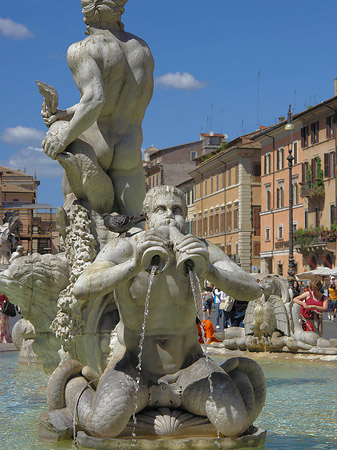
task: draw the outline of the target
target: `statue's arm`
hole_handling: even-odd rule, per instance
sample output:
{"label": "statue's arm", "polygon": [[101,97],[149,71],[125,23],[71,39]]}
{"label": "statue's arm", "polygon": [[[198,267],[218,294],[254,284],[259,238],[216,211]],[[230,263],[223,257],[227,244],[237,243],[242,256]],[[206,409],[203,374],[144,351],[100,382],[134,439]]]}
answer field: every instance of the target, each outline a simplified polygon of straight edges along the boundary
{"label": "statue's arm", "polygon": [[77,42],[68,49],[67,57],[69,66],[72,72],[74,80],[80,91],[80,102],[66,110],[66,116],[71,118],[67,124],[55,134],[49,132],[42,144],[47,155],[55,159],[57,154],[62,152],[72,142],[79,137],[79,135],[89,128],[98,118],[103,107],[105,99],[103,80],[101,70],[89,51],[85,51],[85,44],[82,48]]}
{"label": "statue's arm", "polygon": [[263,293],[261,287],[253,277],[249,274],[248,274],[230,259],[223,251],[213,244],[208,243],[209,257],[209,261],[210,261],[207,272],[203,274],[203,277],[232,297],[238,300],[250,301],[260,297]]}
{"label": "statue's arm", "polygon": [[78,279],[74,286],[74,295],[79,299],[85,300],[102,296],[110,292],[121,284],[127,281],[136,275],[139,271],[137,264],[137,260],[133,246],[124,240],[112,247],[108,244],[100,253],[94,263],[87,268]]}
{"label": "statue's arm", "polygon": [[167,239],[153,229],[140,233],[130,238],[123,239],[119,238],[108,244],[101,250],[94,263],[86,269],[76,282],[74,288],[74,296],[83,300],[93,298],[107,294],[120,285],[132,279],[140,272],[144,269],[141,262],[144,252],[152,247],[162,247],[164,250],[168,244]]}

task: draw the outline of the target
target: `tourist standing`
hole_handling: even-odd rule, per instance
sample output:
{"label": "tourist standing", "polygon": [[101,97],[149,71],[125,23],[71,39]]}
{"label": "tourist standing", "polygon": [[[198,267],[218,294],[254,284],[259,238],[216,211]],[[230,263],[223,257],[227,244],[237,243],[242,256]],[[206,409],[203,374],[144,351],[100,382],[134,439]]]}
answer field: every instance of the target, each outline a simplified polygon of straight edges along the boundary
{"label": "tourist standing", "polygon": [[328,289],[330,298],[332,302],[333,306],[333,315],[334,319],[336,318],[337,310],[337,289],[335,277],[333,275],[331,276],[330,277],[330,283]]}
{"label": "tourist standing", "polygon": [[248,302],[244,301],[235,300],[230,314],[231,326],[234,327],[244,327],[244,323],[243,322],[245,317],[245,313],[248,305]]}
{"label": "tourist standing", "polygon": [[213,301],[214,303],[214,296],[211,287],[206,287],[206,292],[205,292],[203,300],[207,315],[208,319],[210,319],[210,317]]}
{"label": "tourist standing", "polygon": [[225,298],[225,293],[219,289],[217,288],[215,288],[213,292],[214,292],[215,315],[216,329],[218,329],[220,328],[220,319],[222,315],[222,310],[221,312],[220,306],[222,299]]}
{"label": "tourist standing", "polygon": [[4,295],[0,295],[0,343],[13,343],[12,338],[10,333],[9,320],[9,315],[5,314],[4,312],[6,309],[8,298]]}

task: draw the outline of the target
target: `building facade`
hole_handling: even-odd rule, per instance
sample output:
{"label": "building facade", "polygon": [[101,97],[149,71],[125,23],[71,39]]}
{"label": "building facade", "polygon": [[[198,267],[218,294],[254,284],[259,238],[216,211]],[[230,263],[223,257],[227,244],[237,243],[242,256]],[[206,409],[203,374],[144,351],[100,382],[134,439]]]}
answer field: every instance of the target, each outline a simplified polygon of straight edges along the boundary
{"label": "building facade", "polygon": [[189,173],[196,165],[197,158],[201,156],[209,153],[219,148],[224,140],[224,135],[211,133],[204,133],[200,134],[200,140],[176,146],[166,148],[160,150],[152,146],[144,151],[144,168],[146,176],[146,186],[147,190],[155,186],[166,184],[174,186],[177,186],[189,180]]}
{"label": "building facade", "polygon": [[19,216],[19,225],[15,231],[12,241],[12,251],[19,243],[23,245],[26,253],[57,253],[59,244],[58,235],[56,228],[56,215],[50,204],[37,204],[37,189],[40,183],[36,178],[24,172],[0,166],[0,188],[1,194],[0,217],[3,222],[7,220],[8,215],[17,212]]}
{"label": "building facade", "polygon": [[206,239],[218,246],[224,251],[247,272],[258,272],[260,264],[260,205],[261,191],[260,176],[261,172],[260,151],[260,144],[251,140],[253,133],[238,138],[230,142],[219,152],[207,158],[199,158],[200,164],[189,173],[193,179],[194,189],[194,219],[193,230],[195,235]]}
{"label": "building facade", "polygon": [[336,237],[334,231],[336,227],[336,131],[337,96],[292,116],[293,131],[286,130],[287,121],[283,120],[254,137],[261,143],[261,164],[262,168],[261,181],[262,190],[261,213],[261,271],[287,276],[289,256],[289,194],[290,190],[288,161],[289,149],[291,149],[293,160],[292,174],[293,208],[294,256],[296,272],[301,272],[321,266],[333,267],[336,263]]}

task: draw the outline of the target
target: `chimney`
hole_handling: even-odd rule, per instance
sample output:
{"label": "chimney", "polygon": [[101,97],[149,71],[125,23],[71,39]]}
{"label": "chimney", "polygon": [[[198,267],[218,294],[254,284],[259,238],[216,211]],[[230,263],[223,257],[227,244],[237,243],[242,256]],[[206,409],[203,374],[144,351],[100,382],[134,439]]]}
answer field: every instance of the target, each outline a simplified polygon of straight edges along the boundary
{"label": "chimney", "polygon": [[279,123],[283,122],[285,120],[285,116],[280,116],[279,119]]}
{"label": "chimney", "polygon": [[335,94],[333,95],[337,96],[337,78],[335,78],[334,82],[334,86]]}

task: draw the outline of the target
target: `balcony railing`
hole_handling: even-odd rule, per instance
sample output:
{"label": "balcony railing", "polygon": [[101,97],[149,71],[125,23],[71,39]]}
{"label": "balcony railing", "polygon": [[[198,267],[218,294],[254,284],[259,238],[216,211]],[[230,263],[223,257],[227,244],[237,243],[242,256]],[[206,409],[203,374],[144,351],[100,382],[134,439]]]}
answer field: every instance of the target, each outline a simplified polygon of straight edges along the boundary
{"label": "balcony railing", "polygon": [[326,230],[319,228],[315,228],[307,230],[299,229],[294,232],[294,243],[295,247],[300,248],[308,248],[316,246],[317,247],[324,246],[330,242],[336,242],[337,235],[337,231],[334,226],[331,230]]}

